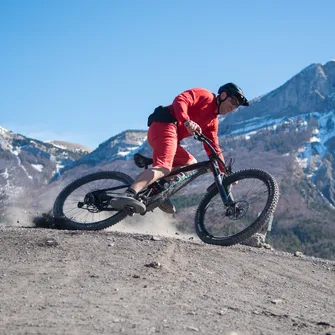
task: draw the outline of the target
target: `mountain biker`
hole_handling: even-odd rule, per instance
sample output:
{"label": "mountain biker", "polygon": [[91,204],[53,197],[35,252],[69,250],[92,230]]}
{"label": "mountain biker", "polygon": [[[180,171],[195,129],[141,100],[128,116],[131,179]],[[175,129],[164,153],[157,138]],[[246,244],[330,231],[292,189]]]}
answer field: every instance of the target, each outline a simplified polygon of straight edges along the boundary
{"label": "mountain biker", "polygon": [[[137,213],[145,213],[146,207],[141,201],[136,199],[137,194],[151,184],[170,173],[172,169],[196,163],[196,159],[180,145],[180,141],[187,137],[191,136],[196,132],[201,132],[210,139],[212,140],[212,144],[216,151],[220,152],[218,134],[218,115],[226,115],[240,106],[249,106],[249,102],[245,97],[242,90],[238,86],[233,83],[226,83],[219,88],[217,96],[206,89],[200,88],[196,88],[188,90],[176,96],[172,104],[166,107],[160,106],[155,109],[154,113],[149,116],[148,123],[149,128],[148,133],[148,141],[153,150],[153,161],[152,168],[147,169],[140,173],[132,184],[122,196],[111,200],[111,205],[123,206],[131,206],[135,209]],[[171,214],[175,213],[175,208],[171,201],[168,199],[158,207],[165,212]],[[211,152],[204,146],[208,156]],[[221,158],[224,161],[222,153],[220,153]]]}

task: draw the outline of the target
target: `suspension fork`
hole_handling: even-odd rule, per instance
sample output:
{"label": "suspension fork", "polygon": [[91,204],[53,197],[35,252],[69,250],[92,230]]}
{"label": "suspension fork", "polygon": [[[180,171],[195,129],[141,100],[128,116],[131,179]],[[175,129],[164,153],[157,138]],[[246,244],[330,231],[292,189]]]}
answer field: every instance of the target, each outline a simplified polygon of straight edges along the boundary
{"label": "suspension fork", "polygon": [[217,161],[213,159],[214,160],[211,159],[212,172],[214,176],[215,183],[218,189],[221,198],[224,204],[227,205],[233,202],[234,200],[231,191],[231,185],[229,185],[226,189],[224,186],[222,180],[223,182],[223,175],[220,170]]}

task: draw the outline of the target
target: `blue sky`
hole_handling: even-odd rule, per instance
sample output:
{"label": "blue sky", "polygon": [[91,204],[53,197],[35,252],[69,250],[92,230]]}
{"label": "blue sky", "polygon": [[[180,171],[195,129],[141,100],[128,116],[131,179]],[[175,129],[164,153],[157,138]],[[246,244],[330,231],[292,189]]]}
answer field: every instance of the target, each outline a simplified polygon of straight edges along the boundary
{"label": "blue sky", "polygon": [[241,87],[249,99],[265,94],[278,87],[312,63],[324,63],[335,58],[334,16],[335,4],[334,0],[320,1],[254,0],[229,1],[171,0],[167,1],[147,0],[0,0],[0,126],[33,138],[44,140],[59,139],[87,145],[93,149],[102,142],[126,129],[146,129],[147,117],[157,105],[169,105],[177,94],[192,87],[203,87],[215,92],[220,85],[232,81]]}

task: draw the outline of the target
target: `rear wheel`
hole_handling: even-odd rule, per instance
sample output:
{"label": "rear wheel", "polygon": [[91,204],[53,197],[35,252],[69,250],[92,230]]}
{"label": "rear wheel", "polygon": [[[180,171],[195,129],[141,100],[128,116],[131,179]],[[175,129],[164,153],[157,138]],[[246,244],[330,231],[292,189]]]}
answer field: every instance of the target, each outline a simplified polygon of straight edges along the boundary
{"label": "rear wheel", "polygon": [[[195,223],[196,232],[201,240],[206,243],[227,246],[239,243],[249,238],[266,224],[268,223],[276,208],[279,197],[279,191],[277,183],[273,177],[265,171],[257,169],[248,169],[236,172],[225,178],[223,182],[225,189],[231,189],[234,200],[232,204],[228,206],[224,205],[217,188],[211,188],[202,200],[196,212]],[[238,183],[233,185],[236,181]]]}
{"label": "rear wheel", "polygon": [[112,171],[105,171],[90,174],[76,180],[71,183],[62,190],[56,199],[54,204],[53,211],[56,223],[59,228],[67,229],[86,230],[99,230],[104,229],[124,219],[128,215],[123,211],[113,211],[109,206],[109,198],[104,191],[99,192],[99,190],[113,188],[117,187],[118,189],[113,191],[114,194],[118,192],[123,193],[128,185],[132,183],[133,179],[124,173]]}

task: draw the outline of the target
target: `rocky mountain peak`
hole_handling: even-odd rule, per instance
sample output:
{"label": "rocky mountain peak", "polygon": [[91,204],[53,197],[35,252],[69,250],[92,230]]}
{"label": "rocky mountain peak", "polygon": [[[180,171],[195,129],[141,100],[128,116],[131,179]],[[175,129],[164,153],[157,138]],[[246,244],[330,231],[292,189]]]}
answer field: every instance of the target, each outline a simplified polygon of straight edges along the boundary
{"label": "rocky mountain peak", "polygon": [[127,130],[110,138],[104,142],[99,145],[97,149],[86,155],[76,162],[75,166],[82,165],[96,166],[98,164],[106,164],[118,159],[124,159],[132,155],[137,152],[146,141],[147,135],[147,131],[137,130]]}
{"label": "rocky mountain peak", "polygon": [[54,176],[58,174],[61,169],[66,166],[72,164],[86,154],[86,151],[75,150],[71,150],[37,140],[26,137],[20,134],[17,134],[0,127],[0,191],[5,192],[7,196],[17,195],[31,189],[35,189],[47,185]]}
{"label": "rocky mountain peak", "polygon": [[251,131],[262,128],[266,125],[273,125],[280,122],[286,118],[293,117],[305,116],[312,113],[326,113],[335,109],[335,61],[330,61],[324,65],[318,64],[313,64],[307,67],[276,89],[254,100],[249,108],[240,107],[239,110],[243,108],[243,113],[232,113],[227,116],[221,127],[221,133],[241,133]]}
{"label": "rocky mountain peak", "polygon": [[90,153],[92,150],[89,148],[85,146],[80,144],[57,140],[50,140],[52,141],[48,141],[45,143],[49,143],[61,149],[68,150],[75,152],[81,152],[85,154]]}
{"label": "rocky mountain peak", "polygon": [[10,132],[6,129],[0,126],[0,134],[4,136],[8,133]]}

